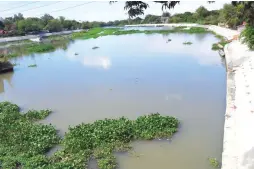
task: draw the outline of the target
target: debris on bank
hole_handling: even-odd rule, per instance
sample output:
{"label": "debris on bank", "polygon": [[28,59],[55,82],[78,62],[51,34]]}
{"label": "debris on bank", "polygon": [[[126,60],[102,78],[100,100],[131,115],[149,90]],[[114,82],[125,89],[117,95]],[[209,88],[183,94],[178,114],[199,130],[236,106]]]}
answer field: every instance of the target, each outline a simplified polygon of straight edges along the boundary
{"label": "debris on bank", "polygon": [[0,62],[0,73],[12,72],[13,70],[13,66],[10,62],[6,61],[2,62]]}

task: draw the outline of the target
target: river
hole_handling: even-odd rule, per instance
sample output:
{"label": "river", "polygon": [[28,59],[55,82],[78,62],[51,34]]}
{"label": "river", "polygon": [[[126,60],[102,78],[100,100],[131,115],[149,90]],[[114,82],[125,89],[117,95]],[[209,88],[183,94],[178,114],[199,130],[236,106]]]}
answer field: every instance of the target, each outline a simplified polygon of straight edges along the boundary
{"label": "river", "polygon": [[[100,37],[96,39],[82,40],[77,40],[56,51],[42,54],[35,54],[14,58],[11,62],[20,64],[15,67],[14,72],[0,75],[0,101],[7,100],[19,105],[25,111],[29,109],[40,109],[51,108],[54,112],[42,122],[47,124],[51,123],[58,129],[62,135],[68,130],[68,126],[73,126],[83,122],[92,122],[98,119],[119,117],[124,116],[134,119],[138,116],[154,112],[177,117],[181,123],[178,133],[169,141],[141,141],[132,143],[137,156],[122,154],[117,156],[120,169],[188,169],[210,169],[208,158],[215,157],[221,159],[226,90],[226,82],[224,62],[217,52],[211,50],[212,44],[218,41],[212,34],[175,34],[166,35],[156,34],[147,35],[139,34]],[[193,45],[182,45],[187,41],[191,41]],[[27,67],[35,63],[38,67]],[[97,45],[99,49],[91,49]],[[169,38],[173,41],[167,42]]]}

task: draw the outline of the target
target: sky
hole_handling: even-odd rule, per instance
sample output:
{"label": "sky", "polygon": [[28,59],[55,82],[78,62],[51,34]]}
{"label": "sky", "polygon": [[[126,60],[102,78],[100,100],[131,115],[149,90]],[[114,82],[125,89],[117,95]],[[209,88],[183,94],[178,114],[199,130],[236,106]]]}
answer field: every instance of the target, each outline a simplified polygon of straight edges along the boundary
{"label": "sky", "polygon": [[[80,21],[111,21],[116,20],[127,19],[128,17],[127,13],[124,9],[124,1],[119,1],[113,4],[109,4],[109,1],[0,1],[0,17],[4,18],[7,17],[15,15],[13,14],[22,13],[26,17],[40,17],[44,14],[47,13],[55,17],[63,16],[67,19],[74,19]],[[170,14],[181,13],[188,11],[193,12],[201,5],[205,7],[209,10],[213,10],[222,8],[224,3],[228,3],[231,1],[217,1],[214,3],[210,4],[206,1],[182,1],[173,9],[169,9]],[[145,11],[145,15],[148,14],[161,15],[162,13],[161,5],[150,1],[147,1],[150,7]]]}

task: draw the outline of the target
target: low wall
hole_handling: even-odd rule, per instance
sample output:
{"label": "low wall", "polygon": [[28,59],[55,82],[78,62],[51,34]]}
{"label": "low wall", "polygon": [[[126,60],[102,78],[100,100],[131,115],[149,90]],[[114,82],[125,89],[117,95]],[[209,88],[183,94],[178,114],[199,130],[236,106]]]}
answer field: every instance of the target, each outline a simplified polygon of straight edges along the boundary
{"label": "low wall", "polygon": [[82,29],[80,30],[64,31],[60,32],[46,33],[45,33],[38,35],[30,35],[22,36],[12,37],[0,38],[0,43],[4,43],[8,42],[19,41],[24,40],[33,39],[37,38],[41,36],[45,36],[45,37],[57,35],[65,35],[77,32],[85,31]]}
{"label": "low wall", "polygon": [[254,51],[250,51],[247,46],[238,41],[233,41],[224,48],[226,60],[227,68],[227,98],[225,119],[224,130],[223,151],[222,156],[222,169],[254,169],[254,135],[252,133],[254,126],[254,69]]}

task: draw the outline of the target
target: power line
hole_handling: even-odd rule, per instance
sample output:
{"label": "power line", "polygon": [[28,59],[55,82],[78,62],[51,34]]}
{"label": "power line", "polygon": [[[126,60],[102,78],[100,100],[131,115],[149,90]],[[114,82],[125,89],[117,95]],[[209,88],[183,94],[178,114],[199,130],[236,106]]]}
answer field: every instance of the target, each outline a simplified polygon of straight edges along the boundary
{"label": "power line", "polygon": [[52,11],[49,13],[57,12],[69,9],[73,8],[87,4],[92,3],[94,3],[94,1],[91,1],[89,2],[77,5],[70,7],[58,10]]}
{"label": "power line", "polygon": [[37,1],[35,2],[28,3],[15,7],[4,10],[0,11],[1,12],[3,12],[11,10],[25,6],[31,4],[39,2]]}
{"label": "power line", "polygon": [[[49,14],[51,13],[58,12],[66,10],[77,7],[87,4],[92,3],[96,2],[95,1],[91,1],[89,2],[88,2],[80,4],[66,8],[53,11],[49,12],[45,12]],[[35,15],[37,16],[41,16],[45,14],[38,14],[40,15]]]}
{"label": "power line", "polygon": [[41,8],[47,6],[53,5],[61,2],[62,1],[57,1],[59,2],[56,2],[49,4],[44,5],[33,8],[28,9],[23,11],[12,13],[13,14],[26,12],[27,11],[36,9]]}

